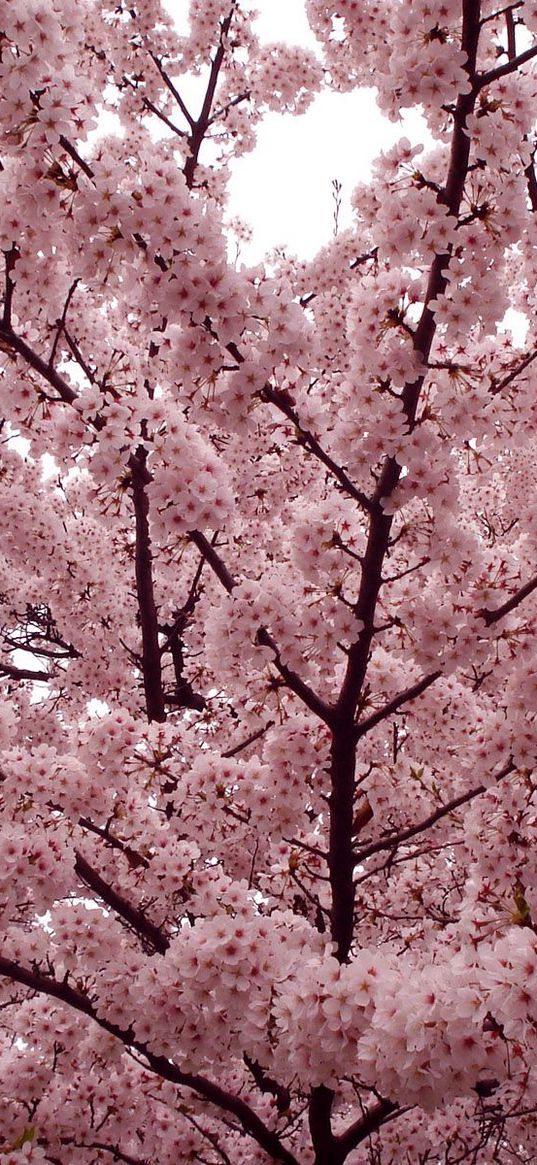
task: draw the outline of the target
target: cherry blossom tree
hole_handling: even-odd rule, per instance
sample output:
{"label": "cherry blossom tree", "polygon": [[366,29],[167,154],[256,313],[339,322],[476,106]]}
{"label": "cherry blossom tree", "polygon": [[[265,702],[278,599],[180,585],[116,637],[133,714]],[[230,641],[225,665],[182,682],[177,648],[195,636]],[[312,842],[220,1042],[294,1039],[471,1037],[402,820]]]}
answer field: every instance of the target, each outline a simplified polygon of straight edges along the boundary
{"label": "cherry blossom tree", "polygon": [[[184,36],[158,0],[12,0],[1,7],[2,132],[1,507],[0,1158],[2,1165],[183,1165],[344,1165],[516,1165],[537,1157],[537,506],[537,291],[535,128],[537,5],[533,0],[307,0],[318,52],[258,43],[253,12],[240,0],[192,0]],[[353,220],[310,263],[280,252],[253,269],[235,257],[245,225],[230,222],[225,193],[231,160],[254,146],[256,127],[270,109],[301,114],[320,90],[373,86],[386,117],[421,108],[432,146],[421,150],[402,138],[353,194]],[[348,124],[349,150],[360,154],[360,126]],[[510,307],[523,322],[514,337],[503,323]]]}

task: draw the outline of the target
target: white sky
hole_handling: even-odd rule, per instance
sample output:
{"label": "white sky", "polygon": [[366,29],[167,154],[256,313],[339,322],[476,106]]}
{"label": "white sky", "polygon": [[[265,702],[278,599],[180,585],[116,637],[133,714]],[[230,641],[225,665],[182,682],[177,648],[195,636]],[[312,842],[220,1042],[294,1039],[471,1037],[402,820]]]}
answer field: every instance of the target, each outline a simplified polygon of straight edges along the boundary
{"label": "white sky", "polygon": [[[241,247],[241,257],[248,262],[259,261],[265,252],[280,244],[303,257],[310,257],[332,236],[334,205],[332,187],[333,178],[342,183],[342,204],[339,221],[340,228],[350,225],[350,195],[357,182],[369,179],[372,162],[382,149],[387,149],[403,135],[414,141],[423,140],[424,124],[417,113],[406,115],[398,125],[382,117],[375,104],[373,91],[362,91],[349,94],[325,93],[318,96],[303,116],[269,114],[258,132],[258,144],[256,150],[235,162],[230,190],[231,211],[247,221],[253,228],[252,245]],[[287,42],[315,48],[316,42],[307,23],[304,0],[253,0],[259,13],[257,30],[262,40]],[[177,7],[177,0],[169,0],[170,11]]]}
{"label": "white sky", "polygon": [[396,126],[382,117],[376,108],[373,91],[361,91],[349,94],[325,93],[319,95],[308,111],[302,116],[270,114],[259,130],[257,149],[234,162],[230,191],[231,210],[249,223],[253,229],[252,245],[248,247],[248,261],[260,258],[264,252],[280,244],[287,244],[291,252],[310,258],[333,233],[334,202],[331,182],[336,178],[342,185],[342,204],[339,219],[340,229],[351,224],[350,196],[357,183],[369,179],[373,160],[404,135],[412,141],[422,140],[423,129],[418,114],[408,115]]}
{"label": "white sky", "polygon": [[[240,261],[254,264],[261,261],[267,252],[280,245],[303,258],[311,258],[334,233],[332,179],[342,182],[342,202],[339,220],[340,230],[351,224],[350,196],[357,182],[370,180],[372,161],[404,135],[414,144],[433,144],[425,123],[417,111],[405,111],[399,123],[389,122],[376,107],[373,90],[361,90],[349,94],[321,93],[303,116],[269,114],[259,129],[256,150],[235,162],[230,187],[230,211],[249,223],[253,230],[252,243],[241,245]],[[306,19],[304,0],[251,0],[259,13],[257,28],[260,38],[268,42],[285,41],[314,49],[317,44]],[[500,329],[511,331],[515,343],[523,347],[528,323],[520,313],[509,308]],[[170,11],[177,13],[179,7],[184,9],[186,0],[167,0]]]}
{"label": "white sky", "polygon": [[[403,135],[416,142],[424,139],[424,123],[416,113],[406,114],[397,126],[385,120],[376,108],[373,91],[361,91],[349,94],[323,93],[316,98],[306,114],[301,116],[269,114],[258,131],[258,144],[255,150],[234,163],[230,192],[230,213],[245,220],[253,229],[253,243],[241,246],[240,259],[249,263],[260,262],[267,252],[280,245],[302,257],[310,258],[332,236],[334,208],[332,181],[336,178],[342,185],[342,201],[339,222],[340,229],[350,225],[350,194],[358,181],[369,179],[371,163],[382,149],[388,149]],[[256,30],[261,39],[268,42],[282,41],[315,49],[319,47],[307,23],[304,0],[249,0],[259,13]],[[187,35],[189,0],[163,0],[181,33]],[[198,82],[185,84],[184,78],[181,87],[194,112],[201,99]]]}

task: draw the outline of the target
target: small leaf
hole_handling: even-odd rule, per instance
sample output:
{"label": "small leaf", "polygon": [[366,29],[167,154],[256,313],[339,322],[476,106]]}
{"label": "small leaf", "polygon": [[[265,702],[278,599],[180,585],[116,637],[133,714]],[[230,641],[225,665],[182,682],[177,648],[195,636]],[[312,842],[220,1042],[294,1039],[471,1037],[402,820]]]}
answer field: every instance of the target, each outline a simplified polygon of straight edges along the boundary
{"label": "small leaf", "polygon": [[33,1141],[35,1136],[35,1126],[27,1126],[17,1139],[12,1143],[12,1150],[16,1150],[21,1149],[24,1145]]}

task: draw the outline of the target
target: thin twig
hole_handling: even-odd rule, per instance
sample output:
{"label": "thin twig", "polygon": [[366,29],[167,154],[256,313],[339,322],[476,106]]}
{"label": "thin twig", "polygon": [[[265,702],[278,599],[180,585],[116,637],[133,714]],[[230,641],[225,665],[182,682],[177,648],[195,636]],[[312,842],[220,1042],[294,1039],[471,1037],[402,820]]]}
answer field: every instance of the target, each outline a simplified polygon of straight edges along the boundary
{"label": "thin twig", "polygon": [[61,335],[65,330],[66,317],[73,297],[80,280],[76,278],[71,285],[68,292],[62,312],[61,316],[57,322],[57,328],[49,360],[49,366],[53,367],[58,344]]}
{"label": "thin twig", "polygon": [[157,56],[152,51],[148,51],[150,56],[166,86],[173,96],[186,120],[192,129],[195,127],[195,120],[188,110],[180,94]]}

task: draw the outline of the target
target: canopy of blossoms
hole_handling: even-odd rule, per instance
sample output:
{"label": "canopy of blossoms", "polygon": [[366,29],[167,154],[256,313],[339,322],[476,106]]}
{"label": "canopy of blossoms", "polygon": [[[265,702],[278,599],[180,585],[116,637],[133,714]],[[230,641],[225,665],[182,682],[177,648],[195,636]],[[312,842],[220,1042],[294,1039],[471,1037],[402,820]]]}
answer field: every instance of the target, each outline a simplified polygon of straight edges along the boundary
{"label": "canopy of blossoms", "polygon": [[[242,0],[192,0],[184,36],[160,0],[11,0],[0,5],[1,138],[0,507],[0,1165],[266,1165],[529,1165],[537,1159],[537,503],[536,3],[532,0],[307,0],[317,51],[258,43],[254,16]],[[402,138],[353,192],[353,223],[307,262],[282,252],[254,269],[238,261],[225,193],[232,159],[251,149],[266,111],[302,114],[320,91],[374,87],[380,110],[395,122],[403,109],[421,109],[432,146],[420,150]],[[348,123],[348,148],[359,160],[362,126]],[[515,337],[504,326],[508,308],[523,321]]]}

